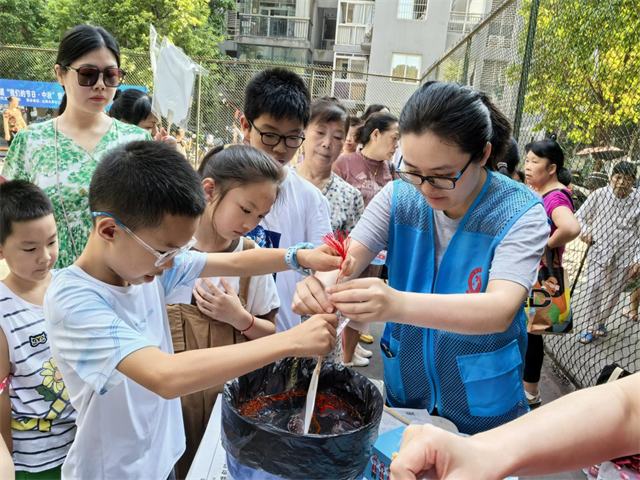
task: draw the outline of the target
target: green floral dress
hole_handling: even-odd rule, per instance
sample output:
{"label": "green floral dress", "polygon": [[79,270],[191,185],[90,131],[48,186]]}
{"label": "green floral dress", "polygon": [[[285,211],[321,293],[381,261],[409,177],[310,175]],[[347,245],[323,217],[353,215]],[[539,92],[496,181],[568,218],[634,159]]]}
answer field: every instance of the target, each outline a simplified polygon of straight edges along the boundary
{"label": "green floral dress", "polygon": [[[58,190],[55,159],[55,147],[53,121],[39,123],[19,132],[16,136],[7,155],[2,175],[8,179],[22,179],[30,181],[42,188],[53,202],[58,233],[60,254],[56,267],[61,268],[71,265],[77,257],[85,247],[91,228],[91,221],[88,198],[88,191],[92,175],[98,163],[108,151],[115,147],[136,140],[151,140],[149,133],[134,125],[125,124],[114,119],[111,127],[91,153],[89,153],[68,137],[58,131],[57,144],[61,198]],[[68,225],[63,211],[64,204]],[[70,230],[73,237],[73,243],[70,237]]]}

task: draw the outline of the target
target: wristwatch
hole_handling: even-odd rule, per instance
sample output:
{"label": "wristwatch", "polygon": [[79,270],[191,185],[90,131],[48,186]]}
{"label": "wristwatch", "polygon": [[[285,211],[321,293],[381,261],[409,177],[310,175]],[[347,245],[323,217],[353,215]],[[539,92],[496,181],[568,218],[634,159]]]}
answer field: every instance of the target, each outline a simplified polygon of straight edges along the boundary
{"label": "wristwatch", "polygon": [[300,243],[296,245],[288,248],[285,254],[285,262],[290,269],[304,276],[310,276],[312,273],[310,269],[301,267],[297,260],[297,254],[298,250],[303,249],[313,249],[314,245],[310,243]]}

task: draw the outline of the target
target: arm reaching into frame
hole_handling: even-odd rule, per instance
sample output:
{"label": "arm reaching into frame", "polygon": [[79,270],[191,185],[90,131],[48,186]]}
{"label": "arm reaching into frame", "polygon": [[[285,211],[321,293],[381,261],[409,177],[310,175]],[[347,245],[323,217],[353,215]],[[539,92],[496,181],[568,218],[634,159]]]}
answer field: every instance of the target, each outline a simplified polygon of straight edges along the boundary
{"label": "arm reaching into frame", "polygon": [[[426,478],[445,480],[503,479],[509,476],[536,476],[574,470],[623,456],[637,454],[640,450],[640,373],[607,384],[574,392],[500,427],[466,438],[455,435],[429,425],[408,427],[404,434],[401,450],[391,466],[392,480],[416,480]],[[563,455],[557,455],[558,445],[563,445]]]}

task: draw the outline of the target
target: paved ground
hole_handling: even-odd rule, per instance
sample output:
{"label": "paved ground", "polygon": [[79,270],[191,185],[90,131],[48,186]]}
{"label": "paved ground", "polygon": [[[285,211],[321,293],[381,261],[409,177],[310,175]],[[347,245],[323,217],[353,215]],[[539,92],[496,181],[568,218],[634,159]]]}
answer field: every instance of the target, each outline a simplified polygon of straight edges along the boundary
{"label": "paved ground", "polygon": [[[555,369],[553,364],[548,357],[545,357],[540,385],[543,400],[544,404],[550,402],[574,390],[573,386],[566,379],[562,378],[560,373]],[[375,339],[374,344],[370,345],[360,344],[365,348],[372,351],[373,355],[370,365],[366,367],[357,368],[357,371],[372,379],[383,379],[383,373],[382,360],[378,343],[384,328],[384,324],[371,324],[371,333]],[[587,476],[581,471],[569,472],[560,474],[537,477],[531,477],[531,480],[585,480]]]}
{"label": "paved ground", "polygon": [[[622,315],[622,310],[630,305],[630,291],[623,292],[620,296],[616,307],[610,317],[606,319],[606,326],[609,331],[608,336],[586,345],[577,342],[578,335],[588,329],[594,321],[593,312],[588,311],[586,287],[587,288],[586,276],[589,270],[589,261],[586,261],[578,279],[571,303],[574,321],[574,334],[557,336],[546,339],[547,347],[551,349],[558,361],[575,379],[580,386],[592,386],[605,365],[615,363],[630,371],[640,371],[640,351],[637,347],[640,340],[640,322],[632,322]],[[563,263],[573,284],[586,247],[581,241],[576,240],[568,245],[563,258]]]}

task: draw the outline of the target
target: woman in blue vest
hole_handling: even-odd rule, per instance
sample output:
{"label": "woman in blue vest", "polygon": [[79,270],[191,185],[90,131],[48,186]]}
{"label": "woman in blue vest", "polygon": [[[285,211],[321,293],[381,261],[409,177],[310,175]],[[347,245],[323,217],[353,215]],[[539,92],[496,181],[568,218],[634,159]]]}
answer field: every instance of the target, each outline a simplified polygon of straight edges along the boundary
{"label": "woman in blue vest", "polygon": [[384,248],[388,251],[389,284],[373,278],[352,280],[335,286],[335,274],[309,277],[299,284],[293,306],[296,313],[313,313],[337,310],[354,322],[388,321],[381,342],[388,402],[394,407],[423,408],[452,420],[461,432],[469,434],[491,429],[529,411],[523,387],[523,370],[527,339],[523,304],[537,276],[538,265],[550,232],[543,204],[523,185],[489,170],[503,156],[508,146],[511,130],[509,122],[486,95],[456,84],[430,82],[417,89],[404,107],[399,121],[403,147],[403,170],[397,171],[400,179],[387,185],[368,206],[352,234],[350,250],[361,270]]}

